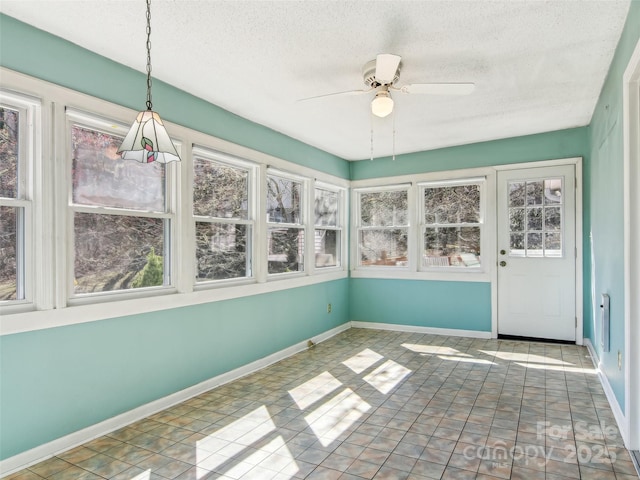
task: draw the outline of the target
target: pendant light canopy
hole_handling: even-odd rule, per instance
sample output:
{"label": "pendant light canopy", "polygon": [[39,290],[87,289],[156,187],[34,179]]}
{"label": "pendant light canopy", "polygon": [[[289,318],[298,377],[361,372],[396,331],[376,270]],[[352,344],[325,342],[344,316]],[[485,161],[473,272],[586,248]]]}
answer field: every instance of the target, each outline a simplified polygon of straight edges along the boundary
{"label": "pendant light canopy", "polygon": [[147,41],[146,45],[147,53],[147,93],[146,110],[139,112],[132,126],[123,141],[118,151],[124,159],[129,159],[144,163],[149,163],[153,162],[166,163],[180,160],[178,153],[168,134],[158,113],[152,111],[151,90],[152,85],[151,72],[151,58],[150,54],[151,48],[150,36],[151,32],[150,17],[150,0],[147,0],[147,9],[146,13],[147,19]]}

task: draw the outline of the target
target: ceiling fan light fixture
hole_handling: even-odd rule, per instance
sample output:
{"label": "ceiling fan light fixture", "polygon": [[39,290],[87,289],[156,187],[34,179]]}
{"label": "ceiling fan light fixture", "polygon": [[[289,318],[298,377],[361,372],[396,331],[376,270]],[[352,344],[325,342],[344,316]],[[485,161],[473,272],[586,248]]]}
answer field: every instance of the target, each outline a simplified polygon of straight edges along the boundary
{"label": "ceiling fan light fixture", "polygon": [[371,103],[371,110],[373,114],[377,116],[382,118],[388,116],[393,110],[394,103],[388,91],[385,90],[377,93],[375,97]]}

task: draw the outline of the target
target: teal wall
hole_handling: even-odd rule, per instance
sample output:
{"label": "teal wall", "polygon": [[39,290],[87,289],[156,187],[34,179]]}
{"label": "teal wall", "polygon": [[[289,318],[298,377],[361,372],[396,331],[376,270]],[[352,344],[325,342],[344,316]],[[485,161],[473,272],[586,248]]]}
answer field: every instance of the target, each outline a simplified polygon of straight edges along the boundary
{"label": "teal wall", "polygon": [[[300,288],[206,304],[0,337],[0,398],[2,426],[0,433],[0,458],[4,459],[254,361],[348,322],[349,279],[344,279]],[[328,314],[325,307],[332,302],[332,312]]]}
{"label": "teal wall", "polygon": [[[593,316],[585,320],[589,327],[587,333],[601,361],[601,366],[623,411],[625,407],[625,371],[618,369],[618,350],[624,356],[628,354],[624,349],[624,250],[623,235],[624,229],[623,206],[623,128],[622,105],[622,77],[640,36],[640,2],[632,1],[625,27],[619,43],[607,78],[604,85],[589,128],[589,147],[592,161],[588,179],[591,205],[588,228],[592,236],[591,252],[593,264],[589,279],[590,300]],[[600,328],[596,321],[599,312],[600,296],[603,292],[610,295],[611,309],[610,352],[603,352],[599,342]]]}
{"label": "teal wall", "polygon": [[363,160],[351,163],[351,180],[357,180],[398,175],[445,171],[459,169],[556,159],[583,156],[587,139],[587,128],[583,127],[565,130],[452,147],[395,156],[395,161],[388,157],[371,160]]}
{"label": "teal wall", "polygon": [[[145,109],[146,91],[146,75],[100,56],[60,38],[34,28],[11,17],[0,14],[0,65],[25,74],[137,110]],[[161,112],[162,119],[289,161],[343,178],[349,178],[349,163],[344,160],[240,117],[158,80],[153,81],[154,110]]]}
{"label": "teal wall", "polygon": [[[0,459],[7,458],[276,352],[348,321],[348,278],[297,289],[184,308],[0,337]],[[73,44],[0,14],[0,64],[10,69],[137,110],[143,108],[145,78],[143,74],[96,55]],[[161,82],[154,80],[154,107],[169,121],[302,165],[344,178],[349,178],[348,162],[244,119]],[[325,313],[327,302],[332,302],[332,314]]]}
{"label": "teal wall", "polygon": [[489,283],[477,282],[460,282],[374,279],[355,279],[351,280],[350,307],[350,320],[359,321],[428,327],[482,331],[491,331],[491,291]]}
{"label": "teal wall", "polygon": [[[490,283],[476,282],[461,282],[378,280],[352,278],[351,289],[350,319],[355,320],[430,327],[453,328],[491,332],[491,294]],[[589,161],[587,127],[564,130],[421,152],[397,156],[395,161],[389,158],[351,162],[351,180],[356,180],[450,170],[575,157],[583,157],[583,167],[587,168]],[[591,318],[591,300],[584,302],[585,318]],[[589,272],[589,257],[585,256],[583,268]],[[589,239],[586,233],[583,239],[586,253]],[[586,208],[582,214],[587,219],[589,214]],[[585,293],[589,284],[585,276]],[[583,198],[584,205],[588,205],[588,198]],[[390,298],[394,299],[392,305],[387,305]],[[396,301],[401,297],[404,301]]]}

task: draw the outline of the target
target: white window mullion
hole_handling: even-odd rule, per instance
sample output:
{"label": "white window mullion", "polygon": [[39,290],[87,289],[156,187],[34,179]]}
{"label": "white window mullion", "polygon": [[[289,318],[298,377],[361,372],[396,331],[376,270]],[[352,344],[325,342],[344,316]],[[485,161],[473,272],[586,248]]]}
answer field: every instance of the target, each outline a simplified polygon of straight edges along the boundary
{"label": "white window mullion", "polygon": [[315,179],[303,181],[304,195],[303,217],[302,221],[305,226],[305,252],[304,257],[305,267],[304,269],[307,275],[312,275],[316,272],[315,247],[315,214],[314,210],[315,200],[315,192],[316,184]]}
{"label": "white window mullion", "polygon": [[267,241],[267,191],[266,187],[267,181],[267,169],[266,165],[260,165],[257,185],[255,189],[256,194],[255,203],[257,207],[257,211],[256,231],[254,237],[256,239],[254,246],[254,255],[253,268],[256,278],[259,283],[263,283],[267,281],[268,246]]}

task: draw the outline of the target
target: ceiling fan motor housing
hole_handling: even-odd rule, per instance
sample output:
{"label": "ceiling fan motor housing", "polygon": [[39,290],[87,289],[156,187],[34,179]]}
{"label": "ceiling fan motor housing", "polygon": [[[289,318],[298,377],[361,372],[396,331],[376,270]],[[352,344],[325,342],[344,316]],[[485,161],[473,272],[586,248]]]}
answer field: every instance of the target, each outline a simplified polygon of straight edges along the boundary
{"label": "ceiling fan motor housing", "polygon": [[[375,59],[365,64],[363,68],[363,77],[364,83],[367,87],[372,88],[376,88],[382,85],[381,83],[377,81],[375,76],[376,70],[376,61]],[[400,63],[397,69],[392,81],[387,84],[395,84],[399,79],[402,66],[402,63]]]}

